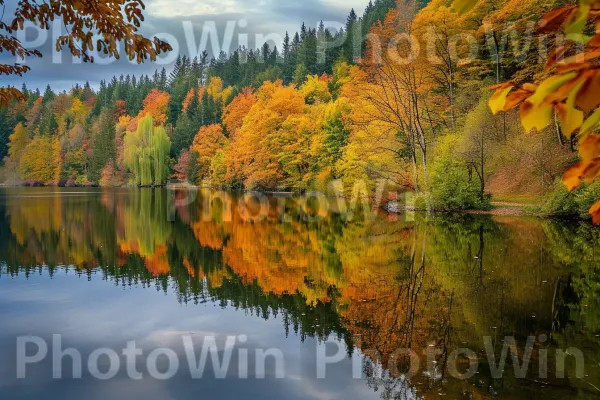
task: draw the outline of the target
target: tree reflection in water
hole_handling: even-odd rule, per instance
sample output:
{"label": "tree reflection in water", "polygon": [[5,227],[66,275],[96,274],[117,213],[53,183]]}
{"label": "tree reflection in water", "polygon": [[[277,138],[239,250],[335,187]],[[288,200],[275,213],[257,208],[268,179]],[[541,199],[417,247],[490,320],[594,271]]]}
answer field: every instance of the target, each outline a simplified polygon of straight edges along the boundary
{"label": "tree reflection in water", "polygon": [[[600,271],[596,254],[600,237],[600,231],[588,225],[526,218],[450,215],[430,219],[417,215],[415,221],[392,221],[383,214],[374,219],[345,220],[343,215],[332,211],[309,223],[298,213],[297,198],[286,198],[286,218],[281,218],[282,199],[270,198],[271,211],[263,220],[246,221],[237,212],[240,200],[234,196],[230,205],[215,199],[209,207],[205,199],[218,196],[204,190],[192,204],[177,207],[174,222],[168,222],[168,192],[160,189],[101,189],[63,192],[58,189],[38,189],[39,196],[13,188],[0,199],[0,251],[4,274],[29,274],[43,270],[52,275],[59,267],[90,276],[98,273],[118,286],[155,286],[176,293],[181,303],[213,302],[247,311],[261,318],[281,317],[286,333],[295,332],[303,340],[311,336],[324,340],[334,334],[346,343],[348,354],[360,353],[368,357],[363,367],[367,384],[387,399],[414,398],[417,393],[485,398],[492,396],[511,398],[521,392],[536,397],[550,386],[561,397],[598,395],[600,348]],[[584,350],[587,358],[585,379],[574,379],[575,363],[567,362],[566,379],[537,379],[538,362],[532,362],[526,379],[516,379],[510,366],[502,379],[491,379],[482,337],[491,336],[496,356],[500,355],[505,335],[515,336],[521,349],[529,335],[539,338],[543,333],[551,338],[547,343],[536,341],[533,356],[536,361],[540,348],[549,350],[549,377],[556,376],[554,349],[574,346]],[[450,353],[460,347],[474,350],[482,368],[469,380],[456,380],[447,374]],[[410,369],[410,357],[398,349],[410,349],[418,354],[421,370],[409,380],[402,377]],[[458,370],[464,372],[470,366],[468,357],[458,358]],[[255,213],[257,204],[249,204],[250,211]],[[232,208],[231,218],[223,212]]]}

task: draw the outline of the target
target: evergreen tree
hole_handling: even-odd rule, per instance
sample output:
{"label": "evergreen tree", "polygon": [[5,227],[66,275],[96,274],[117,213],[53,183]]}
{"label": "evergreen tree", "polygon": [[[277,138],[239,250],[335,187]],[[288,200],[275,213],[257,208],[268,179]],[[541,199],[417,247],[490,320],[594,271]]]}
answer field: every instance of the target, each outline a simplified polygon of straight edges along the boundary
{"label": "evergreen tree", "polygon": [[189,113],[183,113],[177,121],[177,124],[173,132],[172,137],[172,147],[171,151],[173,157],[178,157],[181,151],[188,149],[192,143],[194,137],[197,131],[198,130],[194,130],[195,125],[190,118]]}
{"label": "evergreen tree", "polygon": [[51,85],[47,85],[43,96],[43,103],[45,104],[55,99],[56,95],[55,94],[52,90],[50,86]]}
{"label": "evergreen tree", "polygon": [[357,62],[361,55],[362,51],[362,30],[356,12],[352,9],[347,19],[345,30],[346,34],[346,38],[344,46],[344,52],[347,57],[348,63],[353,63]]}
{"label": "evergreen tree", "polygon": [[293,63],[292,54],[292,45],[290,37],[287,31],[284,39],[282,52],[283,62],[283,79],[285,84],[289,84],[291,81],[295,67]]}
{"label": "evergreen tree", "polygon": [[310,73],[304,64],[298,64],[294,73],[292,81],[296,84],[297,87],[301,86],[306,80],[306,76]]}
{"label": "evergreen tree", "polygon": [[100,180],[103,170],[109,161],[114,161],[115,155],[115,122],[113,117],[114,111],[113,109],[105,109],[100,116],[99,126],[99,130],[93,138],[92,143],[92,156],[88,175],[88,179],[90,182],[98,184]]}

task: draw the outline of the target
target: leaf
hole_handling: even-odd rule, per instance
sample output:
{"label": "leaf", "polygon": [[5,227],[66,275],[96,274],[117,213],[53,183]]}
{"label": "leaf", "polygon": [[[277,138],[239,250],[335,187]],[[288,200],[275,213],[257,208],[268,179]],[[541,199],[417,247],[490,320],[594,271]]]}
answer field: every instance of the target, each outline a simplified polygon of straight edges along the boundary
{"label": "leaf", "polygon": [[562,181],[567,188],[570,192],[577,188],[581,183],[582,174],[583,174],[584,163],[580,162],[571,167],[563,174]]}
{"label": "leaf", "polygon": [[533,95],[529,98],[528,102],[536,106],[540,105],[547,97],[560,88],[572,79],[579,75],[575,72],[571,72],[563,75],[558,75],[552,76],[543,81],[539,86]]}
{"label": "leaf", "polygon": [[0,88],[0,109],[9,105],[11,101],[16,100],[22,100],[20,101],[26,100],[25,96],[16,88],[9,87],[7,88]]}
{"label": "leaf", "polygon": [[589,135],[584,139],[580,142],[579,149],[579,153],[581,158],[583,162],[590,162],[596,158],[600,157],[600,135]]}
{"label": "leaf", "polygon": [[570,35],[570,39],[576,41],[582,41],[586,42],[585,37],[582,33],[587,23],[588,17],[591,10],[591,4],[585,1],[581,1],[575,13],[570,13],[567,19],[565,30],[565,34]]}
{"label": "leaf", "polygon": [[593,50],[595,51],[584,52],[576,54],[572,56],[567,57],[559,62],[563,64],[565,68],[569,67],[574,70],[586,67],[585,63],[595,60],[600,58],[600,50]]}
{"label": "leaf", "polygon": [[549,103],[542,103],[536,106],[527,101],[522,106],[520,115],[522,124],[526,132],[530,132],[534,129],[541,131],[552,122],[553,105]]}
{"label": "leaf", "polygon": [[540,27],[538,30],[538,34],[545,34],[554,32],[560,29],[567,19],[576,8],[576,6],[567,6],[552,11],[548,13],[541,19],[539,23]]}
{"label": "leaf", "polygon": [[600,158],[596,158],[589,162],[581,161],[569,168],[563,175],[562,181],[567,187],[569,191],[572,191],[580,185],[584,181],[591,184],[600,174]]}
{"label": "leaf", "polygon": [[598,201],[591,207],[589,212],[592,216],[593,222],[595,225],[600,225],[600,201]]}
{"label": "leaf", "polygon": [[574,132],[580,128],[584,121],[584,114],[582,111],[575,108],[575,100],[578,93],[585,83],[585,81],[581,81],[572,89],[567,100],[566,104],[560,103],[557,109],[565,137],[570,138]]}
{"label": "leaf", "polygon": [[600,108],[598,108],[592,115],[588,117],[582,125],[580,129],[579,136],[583,136],[587,135],[593,131],[598,124],[600,124]]}
{"label": "leaf", "polygon": [[503,111],[508,111],[514,108],[525,101],[532,95],[535,90],[531,91],[527,90],[523,88],[520,88],[514,91],[513,91],[507,96]]}
{"label": "leaf", "polygon": [[546,63],[545,68],[547,71],[549,70],[559,62],[559,60],[563,59],[566,52],[566,46],[560,46],[554,50],[548,59]]}
{"label": "leaf", "polygon": [[453,4],[452,5],[452,11],[458,13],[459,15],[463,15],[470,11],[477,5],[478,1],[479,0],[454,0]]}
{"label": "leaf", "polygon": [[550,96],[555,96],[557,91],[579,74],[573,72],[564,75],[552,76],[541,83],[537,88],[534,94],[527,99],[521,108],[521,121],[526,131],[529,132],[536,128],[539,132],[551,123],[552,119],[552,113],[554,108],[552,102],[546,100]]}
{"label": "leaf", "polygon": [[576,99],[576,105],[586,113],[586,114],[597,108],[600,104],[600,96],[597,95],[600,93],[600,70],[596,69],[585,72],[586,82],[585,86],[579,92]]}
{"label": "leaf", "polygon": [[509,82],[502,82],[504,83],[497,84],[489,87],[489,90],[499,90],[514,86]]}
{"label": "leaf", "polygon": [[498,112],[503,111],[506,104],[508,94],[512,91],[513,87],[507,87],[509,88],[501,89],[497,90],[492,96],[489,101],[489,105],[493,113],[495,116]]}

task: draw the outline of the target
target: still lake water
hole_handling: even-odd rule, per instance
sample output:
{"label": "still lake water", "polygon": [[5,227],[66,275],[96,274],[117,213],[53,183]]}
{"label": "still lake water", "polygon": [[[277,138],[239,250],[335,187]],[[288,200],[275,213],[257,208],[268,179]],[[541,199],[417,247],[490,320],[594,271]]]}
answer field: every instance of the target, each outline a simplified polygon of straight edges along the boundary
{"label": "still lake water", "polygon": [[[260,208],[258,202],[231,197],[231,203],[207,200],[216,193],[202,190],[193,201],[182,201],[189,193],[177,193],[177,206],[172,206],[173,194],[161,189],[84,189],[26,188],[0,190],[0,399],[188,399],[192,398],[331,399],[494,399],[541,399],[600,398],[600,230],[587,225],[518,217],[406,215],[394,218],[382,213],[370,219],[356,212],[351,218],[338,207],[306,219],[296,198],[269,198],[266,218],[249,218]],[[106,347],[120,354],[132,340],[142,353],[134,365],[142,380],[130,380],[124,356],[119,357],[114,379],[96,380],[87,365],[92,351]],[[221,379],[210,358],[201,379],[192,379],[183,337],[190,338],[197,359],[208,339],[214,337],[220,359],[230,353],[230,362]],[[531,361],[525,375],[517,380],[510,355],[501,378],[493,378],[488,357],[500,357],[507,335],[515,338],[521,360],[529,336],[531,341]],[[39,337],[48,343],[47,358],[26,366],[26,379],[17,379],[17,337]],[[63,379],[53,379],[53,337],[60,333],[63,349],[74,348],[83,356],[82,379],[73,379],[73,363],[68,356],[62,360]],[[149,353],[158,348],[171,348],[181,367],[171,379],[162,380],[152,376],[147,365],[157,365],[158,372],[166,372],[170,361],[164,354],[150,363]],[[585,357],[583,374],[578,376],[576,358],[567,355],[564,370],[558,366],[560,350],[579,348]],[[264,373],[256,368],[257,350],[276,351],[264,364]],[[317,378],[319,359],[324,355],[338,361],[325,366],[326,379]],[[95,364],[103,374],[115,365],[105,354]],[[478,366],[467,380],[457,378],[476,362]],[[547,379],[539,374],[539,364],[547,364]],[[32,343],[25,349],[30,357],[37,351]],[[451,353],[462,348],[471,350],[456,357]],[[410,378],[404,374],[418,363]]]}

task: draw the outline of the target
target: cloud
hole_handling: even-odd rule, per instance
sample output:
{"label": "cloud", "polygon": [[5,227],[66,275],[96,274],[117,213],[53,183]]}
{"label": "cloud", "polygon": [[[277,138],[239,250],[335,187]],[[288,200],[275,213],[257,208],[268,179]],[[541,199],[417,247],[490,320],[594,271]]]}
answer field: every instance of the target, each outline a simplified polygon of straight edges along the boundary
{"label": "cloud", "polygon": [[175,1],[169,0],[153,0],[147,4],[147,12],[154,16],[165,18],[176,17],[180,17],[194,15],[215,15],[229,13],[245,13],[250,12],[262,7],[267,7],[271,4],[272,0],[262,0],[258,2],[234,0],[206,0],[199,2],[196,0],[179,0]]}
{"label": "cloud", "polygon": [[[191,46],[186,39],[183,27],[183,22],[191,22],[195,28],[193,34],[197,47],[200,42],[203,26],[208,22],[213,22],[217,28],[220,43],[222,44],[224,31],[228,23],[236,25],[231,46],[222,50],[230,52],[239,46],[238,34],[247,34],[249,47],[256,48],[262,45],[255,40],[257,34],[265,36],[272,34],[283,36],[287,30],[291,35],[298,30],[303,22],[314,28],[321,20],[344,23],[351,7],[360,15],[369,0],[307,0],[300,2],[296,0],[148,0],[146,4],[146,20],[142,26],[142,32],[149,37],[162,34],[170,35],[179,45],[179,51],[170,55],[189,55]],[[137,75],[150,74],[165,67],[169,71],[172,67],[172,62],[145,63],[140,66],[123,59],[104,64],[100,59],[94,64],[83,64],[65,51],[58,55],[54,54],[54,39],[50,30],[47,42],[37,48],[46,56],[40,59],[31,58],[26,62],[33,70],[22,77],[12,76],[3,78],[3,84],[19,87],[25,82],[29,88],[39,88],[43,90],[48,83],[56,90],[69,90],[74,84],[89,81],[92,86],[98,87],[101,80],[108,80],[115,76],[131,74]],[[1,53],[0,62],[14,63],[15,59]],[[240,20],[246,20],[246,27],[240,27]],[[207,49],[211,54],[210,42]],[[56,59],[62,60],[57,64]]]}

